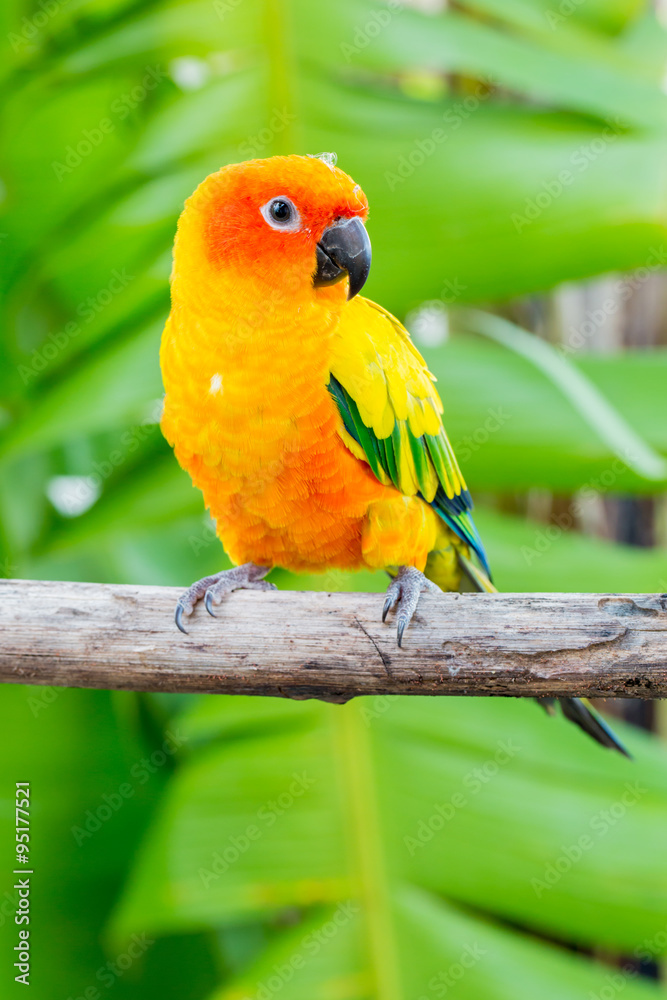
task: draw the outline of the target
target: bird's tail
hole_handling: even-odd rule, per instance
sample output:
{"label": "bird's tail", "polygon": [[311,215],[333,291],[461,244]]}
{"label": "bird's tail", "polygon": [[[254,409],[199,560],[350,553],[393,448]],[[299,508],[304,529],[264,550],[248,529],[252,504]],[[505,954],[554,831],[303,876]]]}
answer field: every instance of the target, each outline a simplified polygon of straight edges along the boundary
{"label": "bird's tail", "polygon": [[[576,698],[559,698],[558,702],[565,717],[574,723],[600,744],[605,747],[614,749],[630,759],[631,755],[602,717],[586,699]],[[458,556],[462,569],[475,588],[481,592],[498,593],[497,589],[488,578],[485,572],[459,551]],[[534,699],[548,712],[552,713],[555,699],[551,698]]]}
{"label": "bird's tail", "polygon": [[[601,716],[586,699],[576,698],[559,698],[559,703],[564,716],[574,723],[604,747],[616,750],[630,759],[631,755],[626,748]],[[540,704],[549,712],[554,699],[539,699]]]}

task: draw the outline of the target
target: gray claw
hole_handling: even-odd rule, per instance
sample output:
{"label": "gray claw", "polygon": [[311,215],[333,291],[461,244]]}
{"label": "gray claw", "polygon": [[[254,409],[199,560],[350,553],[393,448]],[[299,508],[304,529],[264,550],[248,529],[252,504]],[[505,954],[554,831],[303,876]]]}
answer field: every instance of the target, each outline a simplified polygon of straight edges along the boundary
{"label": "gray claw", "polygon": [[180,631],[184,634],[188,634],[182,623],[182,619],[184,612],[183,606],[178,602],[176,606],[175,617],[175,623]]}
{"label": "gray claw", "polygon": [[397,644],[400,649],[402,647],[402,643],[403,635],[409,621],[406,618],[399,620],[397,627]]}
{"label": "gray claw", "polygon": [[246,564],[205,577],[193,584],[178,600],[175,615],[175,622],[181,633],[188,634],[182,623],[183,616],[191,614],[197,603],[203,599],[207,612],[213,617],[217,617],[213,609],[215,597],[219,604],[225,596],[235,590],[243,589],[256,590],[269,590],[276,589],[274,585],[262,579],[270,570],[270,566],[261,566],[251,563]]}
{"label": "gray claw", "polygon": [[397,610],[396,621],[398,648],[402,647],[402,642],[405,631],[413,617],[419,602],[420,594],[428,590],[435,592],[441,590],[437,586],[426,578],[422,572],[413,567],[402,566],[398,571],[388,588],[382,614],[383,623],[389,611],[396,605]]}

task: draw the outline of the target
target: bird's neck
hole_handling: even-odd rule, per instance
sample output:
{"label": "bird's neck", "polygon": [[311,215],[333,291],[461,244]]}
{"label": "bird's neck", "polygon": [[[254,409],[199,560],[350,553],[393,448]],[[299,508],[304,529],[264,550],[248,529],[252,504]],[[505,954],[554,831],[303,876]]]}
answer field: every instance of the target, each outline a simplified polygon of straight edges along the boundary
{"label": "bird's neck", "polygon": [[235,280],[232,274],[216,281],[215,290],[201,282],[176,280],[172,283],[172,312],[163,338],[162,355],[166,392],[179,392],[184,376],[192,393],[199,398],[215,397],[216,409],[222,410],[242,405],[253,409],[266,407],[270,393],[293,394],[304,390],[305,383],[326,385],[329,375],[330,344],[346,296],[342,285],[315,291],[309,281],[300,289],[266,287],[253,279]]}

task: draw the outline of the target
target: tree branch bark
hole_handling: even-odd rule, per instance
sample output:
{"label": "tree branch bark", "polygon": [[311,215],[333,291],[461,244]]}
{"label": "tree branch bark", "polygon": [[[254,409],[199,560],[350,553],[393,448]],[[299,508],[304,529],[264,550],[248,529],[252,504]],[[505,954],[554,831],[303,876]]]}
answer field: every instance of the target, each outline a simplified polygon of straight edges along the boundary
{"label": "tree branch bark", "polygon": [[172,618],[179,589],[173,588],[4,580],[0,582],[0,682],[131,690],[268,695],[343,701],[358,695],[405,695],[612,696],[654,698],[667,696],[667,595],[541,594],[425,594],[401,649],[397,649],[394,622],[380,623],[381,594],[297,592],[236,592],[226,599],[214,621],[201,605],[187,622],[188,636],[178,633]]}

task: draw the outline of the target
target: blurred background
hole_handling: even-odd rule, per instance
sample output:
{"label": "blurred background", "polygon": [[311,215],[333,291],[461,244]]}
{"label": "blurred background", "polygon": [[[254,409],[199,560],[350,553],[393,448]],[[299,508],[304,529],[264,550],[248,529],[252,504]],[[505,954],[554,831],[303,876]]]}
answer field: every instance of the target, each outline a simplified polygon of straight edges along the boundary
{"label": "blurred background", "polygon": [[[374,261],[366,292],[405,321],[439,381],[449,434],[477,504],[476,516],[500,590],[529,591],[667,591],[667,8],[641,0],[428,0],[318,4],[304,0],[5,0],[0,10],[1,115],[0,576],[182,585],[228,565],[201,502],[160,435],[159,337],[168,311],[169,252],[182,202],[206,175],[224,163],[279,153],[331,151],[368,194]],[[14,996],[13,782],[30,779],[33,790],[33,997],[55,1000],[182,998],[209,1000],[430,1000],[452,994],[461,1000],[658,997],[667,938],[667,770],[659,705],[632,701],[605,704],[636,758],[631,764],[596,747],[561,719],[547,719],[532,702],[482,699],[370,699],[343,707],[265,699],[134,695],[17,687],[0,692],[1,939],[0,996]],[[381,573],[302,578],[278,570],[271,577],[284,588],[385,590]]]}

